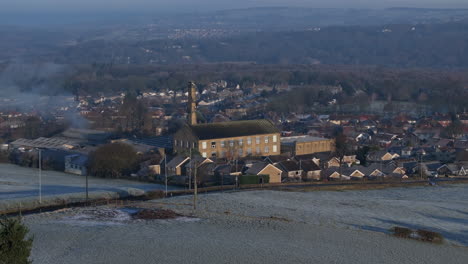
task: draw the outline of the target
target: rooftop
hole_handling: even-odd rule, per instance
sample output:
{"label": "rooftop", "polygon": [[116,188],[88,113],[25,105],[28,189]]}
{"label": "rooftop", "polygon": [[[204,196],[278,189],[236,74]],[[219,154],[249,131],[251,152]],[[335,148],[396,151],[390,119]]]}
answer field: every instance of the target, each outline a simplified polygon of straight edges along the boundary
{"label": "rooftop", "polygon": [[304,136],[281,137],[281,143],[285,144],[299,142],[312,142],[330,140],[326,138],[316,137],[304,135]]}
{"label": "rooftop", "polygon": [[199,124],[191,126],[190,127],[196,136],[201,140],[211,139],[228,138],[257,135],[280,133],[277,127],[269,120],[262,119],[260,120],[254,120],[238,121],[226,122],[203,124]]}

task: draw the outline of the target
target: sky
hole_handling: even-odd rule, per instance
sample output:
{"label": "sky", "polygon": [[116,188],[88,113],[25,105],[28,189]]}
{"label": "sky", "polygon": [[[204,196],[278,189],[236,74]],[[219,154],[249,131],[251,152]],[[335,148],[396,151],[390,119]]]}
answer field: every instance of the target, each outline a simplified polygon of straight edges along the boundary
{"label": "sky", "polygon": [[147,12],[188,11],[192,10],[196,11],[241,8],[264,6],[298,6],[324,8],[337,8],[341,7],[368,8],[405,7],[453,8],[468,8],[468,0],[351,0],[0,0],[0,13],[6,14],[23,13],[39,14],[62,13],[100,13],[123,12]]}

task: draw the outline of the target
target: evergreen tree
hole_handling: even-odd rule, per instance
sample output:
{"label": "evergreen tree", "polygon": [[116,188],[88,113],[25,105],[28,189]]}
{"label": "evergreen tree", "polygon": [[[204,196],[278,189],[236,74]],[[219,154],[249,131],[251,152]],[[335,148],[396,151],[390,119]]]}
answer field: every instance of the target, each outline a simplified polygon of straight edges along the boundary
{"label": "evergreen tree", "polygon": [[20,219],[10,218],[0,219],[0,264],[27,264],[32,263],[29,259],[31,251],[33,241],[33,237],[27,238],[26,237],[29,231],[29,229],[22,223]]}

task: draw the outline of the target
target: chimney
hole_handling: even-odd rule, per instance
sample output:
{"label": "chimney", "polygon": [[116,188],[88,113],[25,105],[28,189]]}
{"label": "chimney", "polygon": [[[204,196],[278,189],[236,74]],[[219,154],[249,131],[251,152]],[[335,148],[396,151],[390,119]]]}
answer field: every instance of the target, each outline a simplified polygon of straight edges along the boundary
{"label": "chimney", "polygon": [[196,86],[194,82],[189,82],[188,85],[188,103],[189,125],[195,125],[197,124],[196,109]]}

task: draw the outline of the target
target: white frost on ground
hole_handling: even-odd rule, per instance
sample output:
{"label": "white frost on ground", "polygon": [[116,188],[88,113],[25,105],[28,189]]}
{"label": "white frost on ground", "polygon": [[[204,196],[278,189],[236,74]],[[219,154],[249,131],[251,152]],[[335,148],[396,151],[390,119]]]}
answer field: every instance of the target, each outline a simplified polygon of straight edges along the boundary
{"label": "white frost on ground", "polygon": [[[133,206],[144,208],[167,208],[185,215],[192,215],[202,220],[123,220],[117,215],[115,221],[112,213],[110,222],[118,224],[96,225],[94,216],[89,220],[82,216],[88,208],[80,208],[27,216],[25,220],[36,238],[33,250],[34,263],[233,263],[421,263],[465,263],[468,258],[467,242],[468,232],[468,185],[448,185],[441,187],[396,188],[383,190],[331,192],[309,192],[251,191],[207,194],[199,196],[198,210],[194,213],[191,206],[192,196],[184,196],[138,203]],[[441,232],[449,241],[439,245],[392,237],[384,232],[396,225],[417,228],[422,227]],[[98,214],[109,215],[110,206],[97,207]],[[90,221],[91,225],[75,224],[72,220],[78,217],[80,221]],[[84,215],[95,215],[94,209]]]}
{"label": "white frost on ground", "polygon": [[[21,207],[24,209],[32,209],[38,205],[39,187],[39,183],[38,170],[9,164],[0,164],[0,212]],[[42,171],[42,201],[43,205],[52,205],[63,204],[65,200],[69,202],[85,200],[85,187],[86,177],[53,171]],[[124,180],[106,179],[89,177],[88,182],[90,198],[116,198],[129,195],[141,195],[150,190],[162,190],[165,188],[163,185]],[[170,191],[178,188],[173,187],[169,187]]]}

